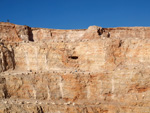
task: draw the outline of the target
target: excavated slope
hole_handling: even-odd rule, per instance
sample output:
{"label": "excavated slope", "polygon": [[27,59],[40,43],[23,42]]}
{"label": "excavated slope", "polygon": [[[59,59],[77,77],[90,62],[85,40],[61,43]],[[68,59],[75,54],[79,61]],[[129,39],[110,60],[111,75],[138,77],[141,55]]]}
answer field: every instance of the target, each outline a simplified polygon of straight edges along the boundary
{"label": "excavated slope", "polygon": [[0,25],[0,113],[149,113],[150,111],[150,43],[150,27],[132,27],[104,28],[95,26],[91,26],[87,29],[77,30],[62,30],[38,28],[30,28],[30,27],[1,22]]}

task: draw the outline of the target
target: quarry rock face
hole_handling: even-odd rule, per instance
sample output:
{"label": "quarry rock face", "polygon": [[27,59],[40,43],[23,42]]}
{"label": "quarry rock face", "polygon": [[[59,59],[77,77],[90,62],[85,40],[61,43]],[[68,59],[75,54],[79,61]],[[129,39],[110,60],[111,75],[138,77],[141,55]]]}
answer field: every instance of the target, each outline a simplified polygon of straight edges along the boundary
{"label": "quarry rock face", "polygon": [[150,111],[150,43],[150,27],[132,27],[104,28],[96,26],[91,26],[87,29],[77,30],[63,30],[39,28],[30,28],[30,27],[1,22],[0,25],[0,113],[149,113]]}

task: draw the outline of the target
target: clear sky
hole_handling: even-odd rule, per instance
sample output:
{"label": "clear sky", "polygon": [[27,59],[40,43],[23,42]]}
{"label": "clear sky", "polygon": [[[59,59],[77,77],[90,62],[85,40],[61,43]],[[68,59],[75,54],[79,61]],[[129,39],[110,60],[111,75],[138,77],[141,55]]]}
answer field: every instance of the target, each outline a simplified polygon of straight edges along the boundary
{"label": "clear sky", "polygon": [[0,21],[6,22],[8,18],[10,22],[13,23],[23,25],[27,25],[33,27],[53,28],[56,29],[81,29],[88,28],[88,26],[95,25],[103,27],[107,27],[140,26],[150,26],[150,0],[0,0]]}

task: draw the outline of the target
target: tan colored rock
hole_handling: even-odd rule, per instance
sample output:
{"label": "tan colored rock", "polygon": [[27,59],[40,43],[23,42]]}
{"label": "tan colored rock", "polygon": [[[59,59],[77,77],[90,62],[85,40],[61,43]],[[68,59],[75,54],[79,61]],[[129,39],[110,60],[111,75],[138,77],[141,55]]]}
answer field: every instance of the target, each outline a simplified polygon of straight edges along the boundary
{"label": "tan colored rock", "polygon": [[83,38],[88,39],[92,40],[90,39],[96,39],[100,38],[100,35],[102,35],[102,28],[97,26],[90,26],[85,32],[83,36]]}
{"label": "tan colored rock", "polygon": [[150,31],[150,27],[133,27],[111,28],[103,28],[95,26],[91,26],[85,30],[61,30],[37,28],[31,28],[27,26],[23,26],[7,23],[0,23],[0,38],[2,39],[0,61],[0,73],[0,112],[18,112],[16,113],[25,112],[37,112],[41,113],[46,112],[74,113],[78,112],[89,113],[133,113],[150,113],[150,104],[149,100],[150,94],[150,71],[150,42],[149,37]]}
{"label": "tan colored rock", "polygon": [[6,43],[9,42],[13,43],[22,41],[23,40],[28,41],[26,40],[31,40],[32,42],[33,38],[33,35],[30,28],[27,26],[15,25],[15,24],[0,22],[0,39],[6,41]]}
{"label": "tan colored rock", "polygon": [[0,99],[6,98],[7,96],[7,92],[6,83],[6,79],[5,78],[0,76]]}
{"label": "tan colored rock", "polygon": [[3,72],[9,69],[14,69],[15,67],[15,65],[14,52],[11,46],[10,46],[8,50],[8,46],[7,48],[1,41],[0,46],[0,72]]}

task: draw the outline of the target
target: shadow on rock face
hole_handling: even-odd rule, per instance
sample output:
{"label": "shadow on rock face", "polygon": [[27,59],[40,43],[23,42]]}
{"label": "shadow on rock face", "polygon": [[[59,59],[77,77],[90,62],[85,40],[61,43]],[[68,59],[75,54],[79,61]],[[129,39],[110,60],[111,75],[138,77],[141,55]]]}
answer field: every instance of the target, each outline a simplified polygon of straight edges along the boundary
{"label": "shadow on rock face", "polygon": [[28,32],[29,38],[28,36],[29,40],[28,38],[29,41],[34,41],[33,36],[32,30],[29,26],[28,28]]}
{"label": "shadow on rock face", "polygon": [[0,98],[9,98],[10,97],[8,93],[6,83],[6,79],[4,77],[0,77],[0,86],[1,84],[0,91]]}
{"label": "shadow on rock face", "polygon": [[15,55],[14,57],[14,51],[12,47],[9,48],[9,49],[2,44],[0,44],[0,72],[3,72],[9,69],[15,69],[15,57],[14,59]]}

